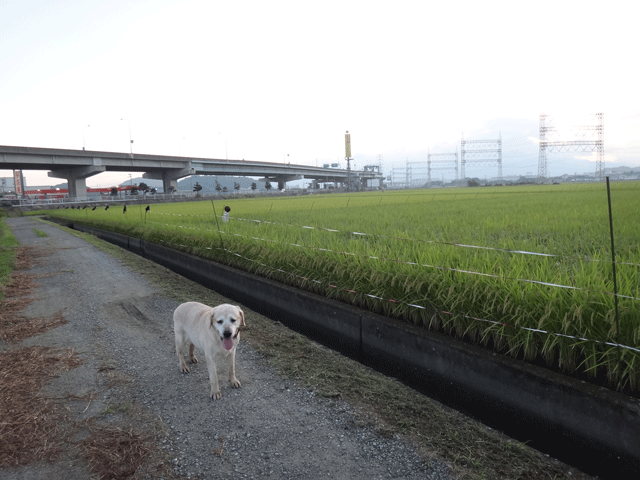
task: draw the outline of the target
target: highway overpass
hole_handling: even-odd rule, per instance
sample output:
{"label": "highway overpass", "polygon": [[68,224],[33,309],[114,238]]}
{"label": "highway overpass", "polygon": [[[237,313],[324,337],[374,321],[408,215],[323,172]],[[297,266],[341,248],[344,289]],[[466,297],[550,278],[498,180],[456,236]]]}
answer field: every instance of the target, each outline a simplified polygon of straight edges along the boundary
{"label": "highway overpass", "polygon": [[347,184],[350,179],[350,184],[358,188],[366,187],[370,180],[379,180],[382,184],[382,174],[376,169],[367,169],[360,171],[268,162],[169,156],[146,154],[139,154],[8,146],[0,146],[0,169],[47,170],[50,177],[66,179],[69,187],[69,197],[86,198],[86,178],[106,171],[123,172],[145,172],[143,178],[162,180],[165,193],[177,187],[177,179],[191,175],[223,175],[256,177],[283,185],[290,180],[310,179],[319,183],[332,182]]}

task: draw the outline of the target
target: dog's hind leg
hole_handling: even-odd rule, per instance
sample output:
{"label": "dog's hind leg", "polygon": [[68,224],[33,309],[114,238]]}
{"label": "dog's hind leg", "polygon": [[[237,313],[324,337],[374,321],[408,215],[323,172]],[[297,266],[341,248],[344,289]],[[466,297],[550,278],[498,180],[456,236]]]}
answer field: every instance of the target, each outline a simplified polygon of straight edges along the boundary
{"label": "dog's hind leg", "polygon": [[189,355],[191,363],[198,363],[197,357],[195,356],[194,349],[195,347],[193,343],[190,343],[189,348]]}
{"label": "dog's hind leg", "polygon": [[[178,358],[178,365],[182,373],[189,373],[190,371],[189,367],[186,364],[183,351],[186,343],[185,332],[179,328],[175,328],[175,340],[176,354]],[[193,347],[193,345],[190,346]]]}

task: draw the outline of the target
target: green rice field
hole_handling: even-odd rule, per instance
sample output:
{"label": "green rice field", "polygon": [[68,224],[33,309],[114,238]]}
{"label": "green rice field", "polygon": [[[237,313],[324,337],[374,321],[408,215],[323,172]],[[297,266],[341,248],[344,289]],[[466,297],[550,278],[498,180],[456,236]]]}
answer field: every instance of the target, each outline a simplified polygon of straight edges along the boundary
{"label": "green rice field", "polygon": [[[628,393],[638,394],[640,383],[640,182],[617,182],[611,184],[618,295],[614,295],[614,283],[606,183],[451,189],[429,189],[282,197],[228,198],[169,204],[129,205],[125,214],[122,207],[50,210],[47,214],[157,242],[374,311],[530,361],[543,362],[565,372],[591,378]],[[231,207],[229,223],[221,221],[225,204]]]}

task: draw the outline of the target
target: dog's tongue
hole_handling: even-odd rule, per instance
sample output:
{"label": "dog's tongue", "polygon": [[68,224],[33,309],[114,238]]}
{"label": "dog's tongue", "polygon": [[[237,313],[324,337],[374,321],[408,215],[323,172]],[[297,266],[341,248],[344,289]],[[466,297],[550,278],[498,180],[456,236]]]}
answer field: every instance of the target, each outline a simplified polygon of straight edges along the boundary
{"label": "dog's tongue", "polygon": [[232,338],[224,338],[223,341],[224,348],[229,351],[230,350],[234,347],[233,340]]}

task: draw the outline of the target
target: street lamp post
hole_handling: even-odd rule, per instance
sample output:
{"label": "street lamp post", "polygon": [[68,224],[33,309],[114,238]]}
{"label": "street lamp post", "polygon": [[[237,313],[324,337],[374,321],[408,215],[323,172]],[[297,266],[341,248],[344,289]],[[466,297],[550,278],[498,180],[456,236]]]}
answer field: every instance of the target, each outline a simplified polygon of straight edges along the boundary
{"label": "street lamp post", "polygon": [[129,135],[130,153],[131,157],[133,157],[132,148],[133,141],[131,137],[131,124],[130,120],[125,118],[121,118],[120,120],[122,121],[126,120],[128,123],[129,131]]}
{"label": "street lamp post", "polygon": [[85,131],[87,127],[90,127],[90,125],[85,125],[87,126],[83,127],[83,152],[85,149],[85,145],[86,147],[85,140]]}
{"label": "street lamp post", "polygon": [[223,137],[225,141],[225,159],[228,160],[228,156],[227,141],[226,135],[222,135],[221,131],[220,133],[219,131],[219,135],[223,136]]}
{"label": "street lamp post", "polygon": [[346,131],[345,136],[345,158],[347,162],[347,173],[348,177],[347,184],[347,191],[350,192],[351,190],[351,167],[350,163],[351,159],[351,146],[350,135],[348,131]]}

